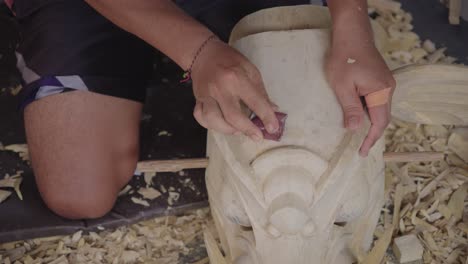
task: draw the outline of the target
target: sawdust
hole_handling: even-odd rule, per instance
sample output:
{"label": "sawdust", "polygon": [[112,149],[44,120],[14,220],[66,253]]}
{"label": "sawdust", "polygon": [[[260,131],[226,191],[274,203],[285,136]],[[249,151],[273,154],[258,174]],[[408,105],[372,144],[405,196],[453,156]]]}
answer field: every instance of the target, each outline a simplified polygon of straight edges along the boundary
{"label": "sawdust", "polygon": [[[442,151],[447,155],[444,160],[432,162],[408,163],[387,163],[386,170],[386,200],[376,232],[376,237],[381,237],[384,230],[388,230],[389,224],[394,224],[393,238],[411,234],[416,235],[424,247],[422,263],[468,263],[468,234],[467,230],[468,216],[467,189],[468,181],[468,165],[463,159],[463,148],[457,148],[453,145],[459,145],[463,143],[458,133],[462,129],[451,126],[437,126],[412,124],[394,120],[385,132],[386,150],[391,152],[416,151]],[[457,59],[445,55],[446,48],[439,48],[430,40],[421,41],[418,35],[412,32],[412,15],[396,7],[396,3],[382,5],[382,1],[377,1],[380,5],[372,5],[374,1],[370,1],[370,6],[378,15],[376,21],[385,28],[390,38],[390,43],[384,49],[383,56],[392,70],[408,64],[421,63],[454,63]],[[384,263],[398,263],[394,260],[391,249],[385,258]],[[453,142],[450,149],[448,145],[450,136]],[[458,149],[455,154],[453,149]]]}
{"label": "sawdust", "polygon": [[106,230],[98,233],[92,232],[85,234],[81,231],[69,236],[61,236],[8,243],[0,245],[0,263],[22,263],[26,264],[39,263],[110,263],[114,264],[147,263],[169,264],[182,263],[195,263],[206,259],[206,255],[199,256],[199,258],[189,262],[185,260],[187,255],[192,254],[196,246],[201,243],[204,229],[212,224],[208,209],[200,209],[195,211],[191,211],[180,217],[163,217],[141,222],[127,227],[121,227],[115,230]]}
{"label": "sawdust", "polygon": [[[458,166],[459,158],[447,148],[443,148],[447,157],[442,161],[399,164],[388,164],[386,171],[387,177],[391,178],[390,184],[386,186],[387,200],[385,207],[395,216],[394,221],[399,221],[395,229],[394,237],[412,234],[417,235],[424,247],[424,263],[463,263],[467,260],[468,244],[468,233],[463,228],[468,220],[468,203],[466,202],[468,185],[468,170],[463,166]],[[447,143],[449,135],[456,129],[451,126],[442,126],[438,128],[421,125],[406,123],[394,120],[385,133],[387,151],[417,151],[432,150],[441,148],[440,141]],[[381,216],[378,230],[382,231],[385,225],[385,217]],[[446,261],[450,258],[451,262]]]}
{"label": "sawdust", "polygon": [[[444,160],[432,162],[408,163],[388,163],[386,169],[386,186],[385,191],[386,201],[375,233],[376,245],[365,260],[382,258],[382,251],[388,250],[382,263],[397,263],[394,259],[390,246],[389,233],[394,238],[412,234],[416,235],[424,248],[423,263],[431,264],[440,263],[468,263],[468,207],[467,198],[468,164],[457,154],[448,147],[449,138],[457,128],[450,126],[433,126],[412,124],[394,120],[385,133],[386,151],[443,151],[446,155]],[[9,263],[51,263],[138,263],[178,263],[180,256],[189,253],[187,245],[190,241],[201,239],[203,230],[211,220],[207,208],[178,218],[174,217],[158,218],[114,230],[105,230],[95,233],[22,241],[0,245],[0,262]],[[379,15],[375,20],[384,27],[390,38],[389,44],[384,47],[383,56],[391,69],[414,63],[455,63],[455,58],[444,55],[446,48],[437,48],[435,44],[429,40],[422,41],[412,30],[412,16],[400,9],[400,4],[394,1],[374,0],[370,2],[369,12],[375,12]],[[19,153],[24,160],[28,160],[27,150],[21,145],[4,147]],[[172,203],[178,199],[178,193],[169,187],[169,197]],[[151,187],[152,177],[145,177],[147,188]],[[171,136],[167,131],[161,131],[160,136]],[[167,193],[167,188],[161,185],[160,189],[162,193]],[[208,259],[202,258],[198,263],[207,263]],[[126,189],[124,193],[128,193],[130,189]]]}

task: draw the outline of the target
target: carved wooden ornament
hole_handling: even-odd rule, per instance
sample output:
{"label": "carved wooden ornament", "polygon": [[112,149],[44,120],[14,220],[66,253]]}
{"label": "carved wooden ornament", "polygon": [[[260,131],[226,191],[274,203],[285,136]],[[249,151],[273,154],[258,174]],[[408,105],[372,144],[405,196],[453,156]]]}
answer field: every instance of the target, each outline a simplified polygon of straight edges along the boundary
{"label": "carved wooden ornament", "polygon": [[[384,200],[384,182],[383,139],[379,140],[365,159],[357,154],[369,127],[369,120],[357,133],[350,133],[343,126],[342,110],[324,75],[323,66],[330,40],[328,8],[313,6],[296,6],[263,10],[246,17],[238,23],[231,36],[230,44],[247,57],[260,71],[270,97],[288,116],[282,142],[266,141],[256,143],[243,136],[229,136],[209,131],[207,151],[210,161],[206,174],[207,186],[212,212],[225,256],[223,261],[227,263],[277,264],[334,263],[351,263],[356,261],[356,256],[368,251]],[[423,83],[422,79],[411,79],[411,71],[421,72],[428,69],[422,67],[399,69],[398,87],[392,104],[399,118],[409,116],[408,120],[438,123],[443,122],[442,115],[432,120],[430,113],[412,103],[416,98],[410,85],[415,83],[419,90]],[[451,122],[467,123],[467,113],[445,106],[439,112],[450,110]],[[451,89],[463,89],[452,78],[467,81],[467,77],[454,73],[443,79],[432,80],[439,85],[448,80],[453,81]],[[377,47],[385,44],[387,34],[378,25],[373,24]],[[210,246],[208,250],[211,260],[219,259],[221,255]],[[458,67],[459,72],[467,73],[465,68]],[[424,102],[432,102],[430,98],[422,98]],[[465,92],[461,96],[467,96],[465,81]],[[399,93],[400,86],[406,90]],[[416,89],[415,93],[424,93]]]}

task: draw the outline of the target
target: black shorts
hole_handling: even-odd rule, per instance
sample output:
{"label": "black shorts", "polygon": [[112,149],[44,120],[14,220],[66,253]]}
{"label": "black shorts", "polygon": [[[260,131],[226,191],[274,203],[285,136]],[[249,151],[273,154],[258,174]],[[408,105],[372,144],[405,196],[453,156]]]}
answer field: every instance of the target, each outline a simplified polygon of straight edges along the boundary
{"label": "black shorts", "polygon": [[[21,36],[21,40],[17,49],[18,68],[22,74],[23,88],[21,92],[23,108],[33,101],[50,95],[77,90],[88,91],[143,102],[145,98],[147,84],[152,74],[155,50],[139,38],[119,28],[97,12],[82,0],[15,0],[13,10],[16,14]],[[283,5],[304,4],[311,1],[299,0],[174,0],[180,7],[206,25],[225,41],[228,37],[231,29],[239,19],[248,14],[263,8]]]}

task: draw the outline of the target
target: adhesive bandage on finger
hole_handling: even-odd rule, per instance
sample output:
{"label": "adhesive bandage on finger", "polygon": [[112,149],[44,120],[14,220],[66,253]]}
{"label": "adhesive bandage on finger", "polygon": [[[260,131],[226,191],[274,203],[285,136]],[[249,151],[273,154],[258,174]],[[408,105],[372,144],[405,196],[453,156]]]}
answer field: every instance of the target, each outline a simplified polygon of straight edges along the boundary
{"label": "adhesive bandage on finger", "polygon": [[387,104],[389,102],[390,98],[391,88],[386,88],[375,92],[373,92],[365,96],[365,98],[366,104],[368,108],[374,107]]}

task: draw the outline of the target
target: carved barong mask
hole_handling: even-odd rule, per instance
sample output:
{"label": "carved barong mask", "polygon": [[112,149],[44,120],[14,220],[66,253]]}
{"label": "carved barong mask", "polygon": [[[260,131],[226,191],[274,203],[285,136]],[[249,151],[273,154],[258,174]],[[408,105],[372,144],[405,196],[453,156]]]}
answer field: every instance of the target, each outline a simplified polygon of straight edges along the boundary
{"label": "carved barong mask", "polygon": [[[313,6],[298,6],[263,10],[246,17],[238,23],[231,36],[230,44],[247,57],[261,72],[266,89],[273,102],[279,105],[281,111],[289,114],[281,142],[267,141],[256,143],[243,136],[229,136],[209,131],[207,151],[210,161],[206,177],[212,212],[226,258],[229,263],[280,264],[331,263],[353,263],[356,255],[369,249],[384,200],[384,182],[383,139],[379,140],[366,158],[359,157],[358,150],[369,128],[369,121],[358,131],[353,134],[344,128],[342,110],[325,77],[323,67],[330,41],[330,18],[327,8]],[[413,111],[402,98],[408,98],[404,92],[394,96],[394,107],[404,115]],[[375,42],[378,48],[385,44],[385,31],[374,23]]]}

